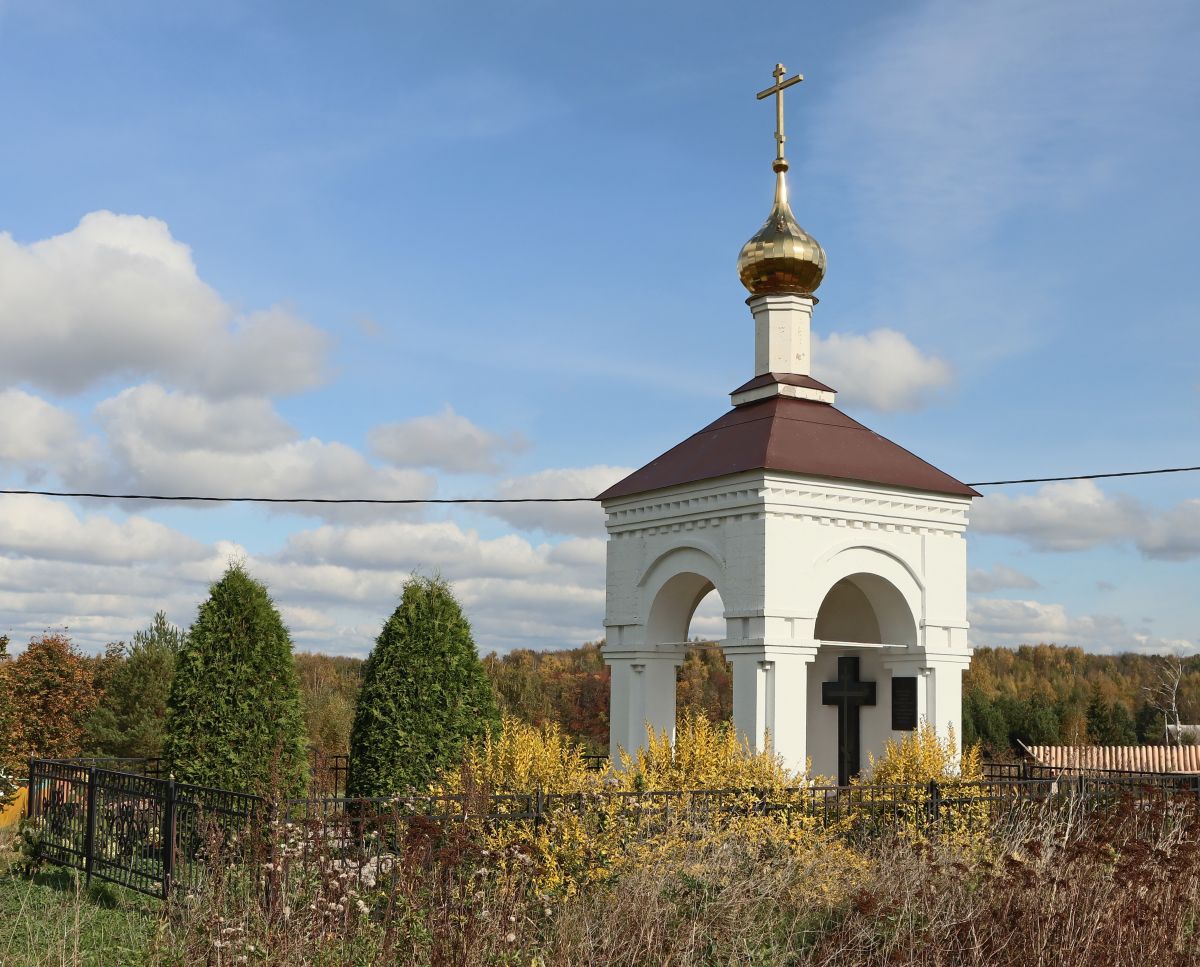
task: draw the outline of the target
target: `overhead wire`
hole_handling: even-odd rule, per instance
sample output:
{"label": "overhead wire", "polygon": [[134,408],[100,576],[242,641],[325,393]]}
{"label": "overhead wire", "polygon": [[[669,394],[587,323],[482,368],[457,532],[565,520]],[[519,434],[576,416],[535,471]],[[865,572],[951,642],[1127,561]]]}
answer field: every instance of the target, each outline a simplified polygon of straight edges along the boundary
{"label": "overhead wire", "polygon": [[[19,495],[137,501],[229,503],[352,505],[468,505],[590,503],[596,501],[597,497],[472,497],[450,498],[280,497],[140,494],[24,489],[0,489],[0,496]],[[1200,465],[1143,470],[1107,472],[1062,476],[1038,477],[974,482],[967,484],[972,487],[993,487],[1029,484],[1157,475],[1200,471]]]}

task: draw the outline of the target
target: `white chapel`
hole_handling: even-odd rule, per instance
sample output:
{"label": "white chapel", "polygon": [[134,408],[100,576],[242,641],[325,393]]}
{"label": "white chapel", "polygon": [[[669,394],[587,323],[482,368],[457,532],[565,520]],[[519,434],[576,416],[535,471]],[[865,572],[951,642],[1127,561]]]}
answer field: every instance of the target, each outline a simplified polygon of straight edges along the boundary
{"label": "white chapel", "polygon": [[608,531],[605,659],[611,668],[610,752],[644,745],[647,726],[673,735],[676,715],[676,671],[683,661],[691,618],[701,600],[715,587],[724,606],[725,638],[718,642],[733,670],[733,724],[753,748],[771,747],[791,768],[848,782],[883,745],[926,720],[943,734],[951,727],[961,737],[961,678],[971,658],[967,641],[965,528],[974,490],[837,410],[834,389],[814,378],[810,347],[811,322],[827,260],[822,247],[798,225],[788,202],[782,91],[803,79],[776,65],[774,85],[757,96],[776,98],[775,200],[765,224],[741,249],[738,270],[754,325],[754,368],[750,379],[730,394],[733,409],[599,495]]}

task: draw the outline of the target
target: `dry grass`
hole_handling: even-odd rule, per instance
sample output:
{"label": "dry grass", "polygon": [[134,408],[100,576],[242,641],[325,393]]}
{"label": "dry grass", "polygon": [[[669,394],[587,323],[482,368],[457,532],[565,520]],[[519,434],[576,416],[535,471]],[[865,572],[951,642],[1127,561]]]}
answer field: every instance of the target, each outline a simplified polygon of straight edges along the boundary
{"label": "dry grass", "polygon": [[[717,965],[918,965],[922,967],[1179,965],[1200,963],[1200,820],[1191,800],[1081,815],[1071,809],[1030,807],[979,849],[894,837],[874,840],[860,854],[815,836],[808,847],[791,848],[738,835],[697,837],[657,863],[628,867],[571,895],[540,895],[534,856],[515,847],[497,855],[471,830],[413,824],[383,866],[345,863],[343,843],[282,829],[250,867],[216,863],[206,883],[154,914],[126,908],[118,921],[87,891],[5,878],[0,883],[0,965],[146,964],[179,967],[266,963],[283,967],[384,964],[477,967],[487,964],[709,967]],[[53,904],[32,893],[57,890]]]}

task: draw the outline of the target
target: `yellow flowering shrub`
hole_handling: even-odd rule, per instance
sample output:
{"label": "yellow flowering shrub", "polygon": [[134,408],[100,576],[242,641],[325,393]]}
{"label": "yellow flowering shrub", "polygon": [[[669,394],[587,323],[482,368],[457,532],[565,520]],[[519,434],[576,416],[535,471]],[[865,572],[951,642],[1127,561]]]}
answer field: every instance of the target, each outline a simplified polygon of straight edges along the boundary
{"label": "yellow flowering shrub", "polygon": [[[765,855],[837,856],[837,862],[821,868],[845,871],[862,866],[856,854],[802,810],[775,809],[796,780],[774,754],[752,752],[733,729],[696,714],[683,715],[674,740],[648,729],[646,747],[631,754],[621,751],[618,769],[587,769],[581,748],[552,724],[538,728],[507,718],[496,736],[483,739],[469,750],[460,772],[445,776],[435,791],[442,794],[544,793],[538,821],[477,822],[488,848],[495,856],[526,857],[535,865],[537,886],[546,896],[575,894],[585,884],[609,878],[632,866],[694,864],[696,856],[731,848],[759,850]],[[839,893],[851,879],[830,877],[827,893]]]}
{"label": "yellow flowering shrub", "polygon": [[619,754],[621,769],[614,774],[618,787],[630,791],[643,792],[706,789],[750,789],[779,791],[795,783],[796,779],[772,752],[753,752],[729,723],[714,723],[700,713],[688,712],[679,717],[674,744],[667,733],[647,728],[647,744],[632,755],[622,749]]}
{"label": "yellow flowering shrub", "polygon": [[468,748],[461,769],[444,777],[439,792],[461,792],[471,785],[496,792],[533,793],[540,789],[560,793],[578,793],[598,790],[603,784],[604,774],[588,767],[584,757],[585,748],[564,734],[556,723],[536,727],[506,715],[497,735],[488,735]]}
{"label": "yellow flowering shrub", "polygon": [[972,745],[960,751],[952,726],[943,737],[928,721],[922,721],[918,728],[899,741],[888,740],[880,759],[870,755],[867,773],[853,781],[856,818],[860,825],[873,819],[892,821],[902,836],[924,840],[934,832],[944,841],[954,842],[965,848],[981,845],[986,837],[989,815],[986,803],[974,801],[982,793],[978,785],[983,779],[979,745]]}

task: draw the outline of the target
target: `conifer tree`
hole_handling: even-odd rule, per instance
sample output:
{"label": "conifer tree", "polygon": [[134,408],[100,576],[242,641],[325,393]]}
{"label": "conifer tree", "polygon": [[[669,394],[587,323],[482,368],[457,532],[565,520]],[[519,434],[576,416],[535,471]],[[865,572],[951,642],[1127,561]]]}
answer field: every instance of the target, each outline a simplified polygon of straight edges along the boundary
{"label": "conifer tree", "polygon": [[88,721],[89,746],[97,755],[152,758],[161,755],[164,736],[164,722],[176,658],[183,646],[185,635],[181,629],[169,623],[161,610],[155,615],[151,628],[136,632],[131,645],[120,647],[121,660],[112,673],[99,705]]}
{"label": "conifer tree", "polygon": [[385,624],[365,665],[352,728],[349,791],[352,796],[381,796],[424,787],[443,770],[461,760],[467,742],[498,727],[499,718],[492,688],[480,661],[467,620],[446,581],[414,575],[405,585],[399,606]]}
{"label": "conifer tree", "polygon": [[234,563],[211,588],[175,662],[175,672],[166,708],[166,733],[163,754],[176,778],[186,782],[248,792],[263,792],[278,784],[279,790],[293,794],[303,789],[307,776],[306,733],[290,637],[264,585],[251,578],[242,565]]}

